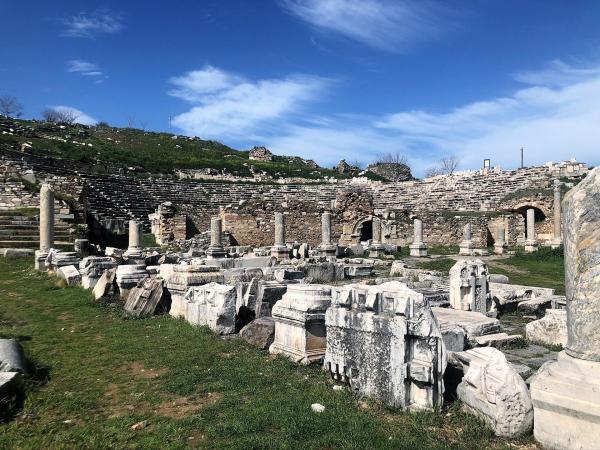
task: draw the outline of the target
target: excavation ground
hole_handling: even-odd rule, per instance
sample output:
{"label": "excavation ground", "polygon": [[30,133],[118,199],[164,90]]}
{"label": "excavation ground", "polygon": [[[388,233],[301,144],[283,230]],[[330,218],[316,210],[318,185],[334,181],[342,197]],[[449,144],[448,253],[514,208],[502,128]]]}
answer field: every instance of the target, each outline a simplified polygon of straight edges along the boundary
{"label": "excavation ground", "polygon": [[[408,414],[382,407],[347,390],[337,391],[328,377],[319,367],[299,367],[284,359],[272,357],[247,345],[240,339],[222,339],[209,331],[166,316],[138,319],[128,319],[119,306],[94,303],[88,291],[78,288],[60,288],[52,278],[34,271],[30,260],[7,260],[0,257],[0,337],[19,339],[32,363],[32,374],[27,380],[27,394],[23,406],[8,423],[0,424],[0,448],[180,448],[189,447],[214,448],[379,448],[412,449],[535,448],[531,438],[508,442],[494,437],[491,431],[477,419],[462,412],[458,402],[440,412]],[[313,403],[325,405],[325,411],[319,414],[310,410]]]}

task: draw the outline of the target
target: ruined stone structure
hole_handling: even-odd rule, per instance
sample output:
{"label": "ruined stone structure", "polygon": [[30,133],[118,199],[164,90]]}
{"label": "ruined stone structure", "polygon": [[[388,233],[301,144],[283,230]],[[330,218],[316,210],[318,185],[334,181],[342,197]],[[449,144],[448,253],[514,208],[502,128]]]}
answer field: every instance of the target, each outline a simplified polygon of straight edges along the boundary
{"label": "ruined stone structure", "polygon": [[151,227],[151,231],[155,238],[158,245],[168,244],[174,241],[180,241],[188,238],[187,227],[187,219],[185,215],[178,213],[172,202],[163,202],[158,207],[154,213],[149,215]]}
{"label": "ruined stone structure", "polygon": [[[547,167],[528,168],[511,171],[480,171],[395,183],[340,181],[323,184],[273,184],[178,181],[165,177],[136,178],[116,174],[108,176],[91,174],[85,165],[53,159],[30,150],[23,153],[0,148],[1,164],[18,174],[31,174],[38,179],[51,178],[54,190],[70,196],[75,214],[89,225],[92,242],[113,242],[127,235],[127,222],[133,218],[142,224],[145,231],[154,230],[160,243],[183,236],[183,214],[189,219],[187,234],[209,230],[211,216],[221,216],[224,231],[230,233],[233,242],[242,245],[273,245],[273,212],[285,212],[288,240],[308,243],[317,247],[321,242],[321,216],[326,210],[331,213],[332,242],[346,246],[369,241],[373,239],[373,218],[380,219],[382,243],[401,246],[412,244],[414,217],[423,220],[423,241],[433,245],[458,245],[462,241],[465,224],[470,223],[474,249],[485,248],[497,241],[497,226],[504,225],[507,246],[524,245],[526,209],[534,209],[534,230],[539,243],[549,243],[555,236],[553,180],[559,175]],[[161,223],[156,215],[158,206],[169,201],[180,218]]]}
{"label": "ruined stone structure", "polygon": [[325,367],[336,380],[347,383],[360,393],[372,396],[391,406],[411,410],[434,409],[443,403],[443,376],[446,366],[447,357],[442,337],[436,319],[423,295],[398,282],[390,282],[375,286],[355,284],[332,289],[332,305],[327,311],[325,318],[327,330],[327,351],[325,357]]}
{"label": "ruined stone structure", "polygon": [[600,429],[600,277],[598,273],[600,249],[600,168],[596,168],[578,185],[567,194],[563,202],[564,214],[565,274],[566,285],[567,331],[568,337],[566,349],[558,355],[558,360],[545,364],[531,383],[531,392],[534,409],[534,438],[544,446],[552,449],[597,448]]}
{"label": "ruined stone structure", "polygon": [[479,312],[485,314],[491,309],[492,303],[489,291],[489,278],[487,265],[482,260],[460,260],[450,269],[450,304],[454,309]]}

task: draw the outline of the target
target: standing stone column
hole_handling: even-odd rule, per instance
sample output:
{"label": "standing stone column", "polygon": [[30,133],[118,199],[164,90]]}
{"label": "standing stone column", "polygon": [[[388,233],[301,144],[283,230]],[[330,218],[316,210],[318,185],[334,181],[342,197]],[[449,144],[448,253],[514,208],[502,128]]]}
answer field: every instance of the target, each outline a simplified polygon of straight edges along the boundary
{"label": "standing stone column", "polygon": [[427,256],[427,244],[423,240],[423,225],[421,219],[415,218],[414,221],[414,236],[413,243],[409,245],[410,252],[410,256],[423,257]]}
{"label": "standing stone column", "polygon": [[544,447],[556,449],[586,449],[597,448],[600,431],[600,235],[600,168],[596,168],[578,185],[566,195],[563,203],[564,214],[565,281],[567,304],[567,330],[568,338],[565,351],[559,353],[557,361],[545,364],[537,373],[531,384],[531,391],[534,408],[534,436]]}
{"label": "standing stone column", "polygon": [[35,266],[36,270],[46,270],[46,259],[51,248],[54,248],[54,192],[50,184],[44,183],[40,190],[40,209],[39,222],[40,244],[39,250],[35,251]]}
{"label": "standing stone column", "polygon": [[322,236],[322,242],[319,248],[319,255],[327,257],[335,257],[337,250],[337,245],[332,244],[332,240],[331,235],[332,231],[331,218],[331,212],[327,211],[322,214],[321,218]]}
{"label": "standing stone column", "polygon": [[373,217],[372,222],[372,241],[369,250],[369,257],[379,257],[385,255],[385,248],[381,242],[382,240],[382,236],[381,221],[378,217]]}
{"label": "standing stone column", "polygon": [[275,241],[274,245],[271,250],[271,256],[275,257],[279,260],[288,259],[289,257],[289,252],[285,243],[285,221],[284,214],[280,212],[276,212],[274,218],[275,216]]}
{"label": "standing stone column", "polygon": [[49,184],[43,184],[40,191],[40,220],[39,224],[40,232],[40,251],[47,253],[50,249],[54,247],[54,192]]}
{"label": "standing stone column", "polygon": [[538,244],[536,239],[535,230],[535,209],[531,208],[527,210],[526,217],[526,231],[525,252],[535,252],[538,248]]}
{"label": "standing stone column", "polygon": [[473,254],[472,230],[472,226],[469,221],[463,228],[463,240],[460,244],[459,249],[459,255],[465,255],[469,256]]}
{"label": "standing stone column", "polygon": [[553,207],[554,211],[554,237],[550,247],[555,248],[559,247],[562,243],[561,232],[561,193],[560,184],[556,183],[554,187],[554,203]]}
{"label": "standing stone column", "polygon": [[226,252],[222,244],[222,219],[219,217],[211,217],[211,229],[210,227],[211,234],[211,240],[209,248],[207,250],[207,257],[211,259],[218,258],[222,258],[226,256]]}
{"label": "standing stone column", "polygon": [[494,253],[497,254],[502,254],[507,250],[506,235],[505,228],[502,224],[497,227],[497,238],[494,244]]}
{"label": "standing stone column", "polygon": [[142,224],[134,220],[129,220],[129,237],[128,248],[124,255],[130,257],[140,257],[142,254]]}

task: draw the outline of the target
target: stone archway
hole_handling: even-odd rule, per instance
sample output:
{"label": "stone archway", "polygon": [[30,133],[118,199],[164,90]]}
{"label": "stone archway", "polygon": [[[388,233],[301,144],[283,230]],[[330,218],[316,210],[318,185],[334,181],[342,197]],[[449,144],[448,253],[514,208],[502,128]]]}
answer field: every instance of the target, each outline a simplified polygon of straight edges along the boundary
{"label": "stone archway", "polygon": [[366,242],[373,239],[373,230],[372,226],[373,222],[371,216],[368,217],[364,217],[358,220],[355,224],[353,228],[352,236],[356,243]]}

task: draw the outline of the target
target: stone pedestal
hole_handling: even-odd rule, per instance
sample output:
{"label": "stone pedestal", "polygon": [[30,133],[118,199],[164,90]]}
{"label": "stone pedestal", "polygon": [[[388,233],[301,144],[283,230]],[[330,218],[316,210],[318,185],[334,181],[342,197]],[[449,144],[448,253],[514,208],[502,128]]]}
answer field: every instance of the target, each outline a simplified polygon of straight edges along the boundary
{"label": "stone pedestal", "polygon": [[494,253],[497,254],[503,254],[507,250],[506,235],[505,229],[504,226],[499,225],[497,229],[497,238],[494,244]]}
{"label": "stone pedestal", "polygon": [[467,223],[463,230],[463,240],[459,246],[459,255],[470,256],[474,253],[473,252],[474,246],[472,240],[472,235],[471,224]]}
{"label": "stone pedestal", "polygon": [[204,285],[213,282],[222,283],[224,280],[223,274],[219,268],[215,267],[200,265],[176,265],[171,268],[173,272],[169,275],[163,275],[162,265],[161,268],[161,274],[166,281],[166,287],[171,297],[171,306],[169,314],[174,317],[185,317],[186,313],[186,301],[184,297],[188,290],[192,287]]}
{"label": "stone pedestal", "polygon": [[271,249],[271,256],[276,258],[279,260],[289,259],[290,252],[285,244],[285,224],[284,217],[283,213],[276,212],[275,215],[275,241],[274,245]]}
{"label": "stone pedestal", "polygon": [[427,256],[427,244],[423,242],[423,227],[421,219],[414,219],[414,236],[413,243],[409,245],[410,256],[419,257],[423,257]]}
{"label": "stone pedestal", "polygon": [[319,285],[292,284],[288,286],[287,292],[283,295],[282,299],[275,304],[272,311],[272,316],[275,321],[275,339],[269,350],[271,354],[281,354],[300,364],[308,364],[319,361],[324,357],[326,349],[325,324],[325,313],[331,301],[331,286]]}
{"label": "stone pedestal", "polygon": [[525,252],[534,252],[538,250],[538,243],[536,239],[535,228],[535,213],[534,209],[527,209],[526,223],[527,233],[526,240],[524,246]]}
{"label": "stone pedestal", "polygon": [[534,436],[544,447],[554,449],[591,449],[599,447],[600,425],[600,275],[599,269],[600,251],[600,234],[597,229],[600,222],[600,168],[596,168],[580,183],[566,194],[563,204],[564,212],[565,278],[566,284],[567,330],[568,339],[565,351],[560,353],[557,361],[546,363],[539,371],[531,383],[531,392],[534,408]]}
{"label": "stone pedestal", "polygon": [[48,257],[48,252],[46,252],[41,250],[37,250],[36,249],[34,259],[35,257],[34,265],[35,269],[40,271],[44,271],[48,270],[48,267],[46,261]]}
{"label": "stone pedestal", "polygon": [[130,258],[140,258],[142,255],[142,225],[134,220],[129,220],[129,239],[128,248],[124,255]]}
{"label": "stone pedestal", "polygon": [[454,309],[479,312],[485,314],[490,310],[492,305],[491,298],[489,291],[489,278],[487,265],[482,260],[460,260],[450,269],[450,304]]}

